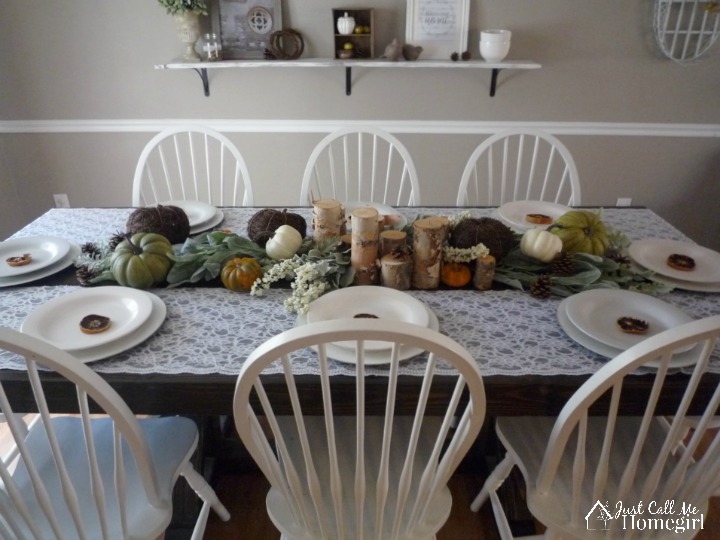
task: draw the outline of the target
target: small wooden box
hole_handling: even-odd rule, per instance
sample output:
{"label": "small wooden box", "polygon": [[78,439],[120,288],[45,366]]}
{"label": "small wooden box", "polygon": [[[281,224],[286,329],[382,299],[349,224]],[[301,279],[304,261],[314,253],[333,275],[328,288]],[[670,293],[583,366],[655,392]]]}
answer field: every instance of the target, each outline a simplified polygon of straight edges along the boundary
{"label": "small wooden box", "polygon": [[[374,43],[374,9],[333,8],[332,12],[333,34],[334,38],[335,58],[341,58],[340,51],[349,50],[345,48],[348,43],[352,45],[350,49],[353,59],[375,58]],[[355,33],[346,35],[338,33],[337,23],[339,18],[343,17],[346,13],[355,19]]]}

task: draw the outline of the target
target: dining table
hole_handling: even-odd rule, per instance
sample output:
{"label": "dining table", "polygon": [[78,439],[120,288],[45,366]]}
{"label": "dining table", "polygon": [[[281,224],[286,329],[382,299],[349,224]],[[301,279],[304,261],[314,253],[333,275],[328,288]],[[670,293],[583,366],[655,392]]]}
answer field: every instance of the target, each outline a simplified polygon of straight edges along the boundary
{"label": "dining table", "polygon": [[[287,287],[271,287],[260,296],[228,290],[217,281],[172,287],[161,286],[149,289],[166,307],[165,318],[154,332],[124,350],[109,350],[99,359],[83,360],[110,383],[137,414],[231,415],[235,384],[243,363],[253,350],[268,339],[300,323],[297,313],[287,311],[284,303],[292,291]],[[438,330],[462,344],[476,361],[484,381],[488,415],[556,415],[573,392],[609,359],[583,346],[565,332],[557,316],[562,297],[537,298],[525,290],[498,285],[486,290],[442,287],[432,290],[410,290],[406,293],[427,305],[436,319]],[[106,241],[123,230],[134,208],[52,208],[11,236],[9,240],[46,236],[61,237],[78,246]],[[55,298],[83,289],[76,277],[76,268],[71,264],[56,273],[29,282],[0,287],[0,325],[18,329],[32,312]],[[653,211],[643,207],[600,208],[603,222],[635,241],[654,238],[690,242],[688,237]],[[677,288],[655,295],[695,319],[720,313],[720,290],[688,290]],[[16,411],[31,407],[31,392],[18,357],[0,350],[0,378]],[[310,413],[322,404],[317,401],[319,367],[311,351],[297,361],[300,397]],[[396,208],[407,224],[425,216],[497,217],[497,208],[427,207]],[[330,367],[334,383],[334,405],[338,413],[355,408],[353,394],[343,389],[352,387],[355,365],[333,360]],[[629,378],[622,409],[625,414],[638,413],[652,381],[653,370],[645,367]],[[70,386],[51,373],[44,374],[51,411],[72,412],[76,406]],[[423,358],[408,358],[401,363],[398,413],[403,411],[402,394],[412,395],[419,388],[424,366]],[[658,413],[670,413],[683,391],[692,366],[678,367],[666,382]],[[261,208],[236,207],[220,209],[223,219],[215,226],[245,237],[248,222]],[[388,372],[387,365],[367,366],[368,411],[384,407],[383,378]],[[720,381],[720,352],[715,350],[694,406],[699,409]],[[440,366],[440,382],[433,391],[452,392],[453,368]],[[311,233],[312,207],[299,207],[287,209],[304,217]],[[280,380],[279,372],[265,371],[266,389],[272,398],[274,380]],[[431,399],[428,414],[445,412],[433,410]]]}

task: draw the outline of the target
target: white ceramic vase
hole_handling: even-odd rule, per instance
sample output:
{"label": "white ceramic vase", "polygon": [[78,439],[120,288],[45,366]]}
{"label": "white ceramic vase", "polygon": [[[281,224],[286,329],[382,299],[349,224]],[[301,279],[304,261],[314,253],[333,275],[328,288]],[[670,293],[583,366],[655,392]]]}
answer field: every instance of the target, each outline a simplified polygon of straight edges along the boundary
{"label": "white ceramic vase", "polygon": [[195,49],[196,44],[200,37],[200,30],[199,13],[194,11],[188,11],[174,16],[176,24],[178,36],[181,42],[185,44],[186,48],[183,56],[186,61],[199,61],[202,59]]}
{"label": "white ceramic vase", "polygon": [[511,32],[508,30],[495,29],[491,30],[486,30],[481,32],[480,47],[481,56],[488,62],[500,62],[506,57],[510,49],[511,37]]}
{"label": "white ceramic vase", "polygon": [[355,28],[356,24],[354,17],[348,15],[348,12],[345,12],[343,17],[339,17],[337,21],[337,27],[338,33],[345,35],[352,34]]}

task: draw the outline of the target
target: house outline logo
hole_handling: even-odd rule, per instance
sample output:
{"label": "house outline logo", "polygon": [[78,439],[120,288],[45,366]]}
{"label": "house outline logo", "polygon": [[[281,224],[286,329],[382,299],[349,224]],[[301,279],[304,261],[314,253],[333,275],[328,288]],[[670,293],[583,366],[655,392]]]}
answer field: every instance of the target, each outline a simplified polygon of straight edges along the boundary
{"label": "house outline logo", "polygon": [[[603,504],[598,500],[593,506],[585,517],[586,525],[586,529],[590,531],[593,530],[609,530],[608,523],[610,520],[614,519],[612,515],[607,509],[608,503]],[[598,529],[594,527],[591,528],[591,524],[595,525],[598,520],[603,522],[602,527]]]}

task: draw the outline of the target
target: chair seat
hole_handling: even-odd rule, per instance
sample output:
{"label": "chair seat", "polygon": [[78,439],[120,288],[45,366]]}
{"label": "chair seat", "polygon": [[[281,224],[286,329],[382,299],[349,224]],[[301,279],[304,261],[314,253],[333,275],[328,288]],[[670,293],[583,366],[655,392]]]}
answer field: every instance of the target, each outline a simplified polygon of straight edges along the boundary
{"label": "chair seat", "polygon": [[[156,468],[160,493],[163,500],[170,502],[173,488],[183,464],[187,461],[194,450],[198,434],[196,425],[192,420],[180,417],[140,419],[139,423],[147,441],[151,457]],[[80,417],[60,416],[52,419],[67,468],[75,486],[88,538],[102,538],[88,467],[84,443],[72,444],[85,438]],[[145,495],[131,452],[127,447],[123,449],[127,491],[132,496],[127,499],[129,538],[154,538],[161,534],[169,522],[169,513],[153,507]],[[91,419],[92,430],[105,492],[105,505],[108,513],[111,538],[122,538],[118,516],[117,497],[112,487],[114,442],[112,420],[108,417]],[[28,449],[41,473],[50,500],[59,503],[63,500],[62,489],[54,464],[43,422],[36,422],[26,440]],[[54,538],[43,512],[32,495],[32,486],[25,467],[20,462],[13,474],[13,478],[22,493],[36,524],[43,533],[42,538]],[[68,525],[68,530],[75,530],[64,504],[55,504],[54,508],[61,523]],[[69,453],[68,448],[78,449]]]}
{"label": "chair seat", "polygon": [[[367,417],[365,421],[366,432],[365,447],[365,475],[369,492],[366,498],[364,516],[365,538],[390,538],[397,493],[391,487],[385,506],[386,516],[382,525],[383,534],[376,536],[375,489],[379,475],[384,417]],[[356,462],[356,440],[355,417],[335,417],[335,428],[338,462],[342,482],[344,519],[347,540],[356,539],[355,497],[354,493]],[[319,538],[320,524],[316,521],[307,528],[317,533],[308,535],[305,528],[294,519],[290,508],[281,492],[271,487],[267,497],[268,513],[276,527],[288,538],[295,540],[309,540]],[[401,539],[413,540],[433,538],[448,518],[451,510],[452,498],[448,487],[444,486],[429,503],[430,512],[424,523],[413,523]],[[399,485],[413,422],[413,417],[396,417],[394,423],[393,438],[389,466],[389,486]],[[441,422],[441,418],[427,418],[418,445],[409,499],[415,499],[420,475],[429,459]],[[327,456],[326,431],[323,417],[306,417],[305,422],[313,452],[322,452]],[[330,473],[327,460],[316,460],[328,521],[334,520],[330,483]],[[280,422],[291,455],[302,456],[294,419],[287,417]],[[301,478],[306,473],[302,463],[295,463]],[[334,522],[325,525],[327,531],[335,531]],[[403,518],[403,527],[407,524],[411,508]],[[310,504],[310,495],[306,493],[305,499]],[[332,532],[328,538],[336,537]]]}
{"label": "chair seat", "polygon": [[[534,517],[546,525],[582,538],[600,538],[607,540],[608,532],[603,530],[589,531],[584,520],[573,528],[567,522],[569,510],[574,502],[572,498],[573,457],[575,452],[575,443],[571,440],[568,444],[550,490],[545,493],[538,493],[536,484],[545,449],[556,421],[555,417],[499,417],[496,423],[496,432],[509,454],[513,456],[525,479],[527,490],[527,504]],[[602,502],[610,505],[609,511],[614,515],[618,499],[607,500],[610,494],[619,492],[616,480],[620,477],[630,458],[642,418],[625,416],[618,417],[609,464],[609,477],[611,481]],[[588,464],[600,462],[600,455],[605,435],[607,417],[589,417],[587,426],[586,457]],[[579,507],[583,516],[591,511],[597,500],[593,498],[593,470],[585,478]],[[646,448],[662,448],[667,432],[660,422],[652,422],[648,435]],[[647,478],[655,458],[646,451],[638,462],[638,478]],[[622,497],[626,505],[635,505],[641,499],[642,482],[633,485],[629,493]],[[684,502],[692,504],[705,514],[708,501],[687,501],[676,501],[676,509]],[[690,538],[698,531],[688,531],[688,535],[679,533],[673,538]],[[667,462],[666,469],[671,470],[674,462]]]}

